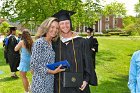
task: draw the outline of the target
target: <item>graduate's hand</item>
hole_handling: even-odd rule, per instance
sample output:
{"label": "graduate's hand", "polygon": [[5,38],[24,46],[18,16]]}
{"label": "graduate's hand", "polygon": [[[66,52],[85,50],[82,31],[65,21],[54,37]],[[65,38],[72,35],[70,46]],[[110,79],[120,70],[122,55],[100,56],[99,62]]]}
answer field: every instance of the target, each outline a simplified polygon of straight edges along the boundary
{"label": "graduate's hand", "polygon": [[83,83],[79,89],[82,91],[84,90],[88,83],[85,81],[83,81]]}

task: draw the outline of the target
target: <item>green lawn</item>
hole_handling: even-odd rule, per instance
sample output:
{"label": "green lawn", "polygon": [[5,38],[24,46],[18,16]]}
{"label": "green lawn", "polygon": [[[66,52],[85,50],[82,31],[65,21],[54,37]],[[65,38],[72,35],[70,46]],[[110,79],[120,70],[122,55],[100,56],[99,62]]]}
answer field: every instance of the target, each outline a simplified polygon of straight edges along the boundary
{"label": "green lawn", "polygon": [[[130,59],[134,51],[140,49],[140,37],[97,37],[97,38],[99,42],[99,51],[97,54],[97,61],[96,70],[98,78],[99,83],[100,84],[96,87],[91,86],[91,93],[130,93],[128,88],[127,87],[128,75]],[[3,51],[2,44],[0,44],[0,71],[2,71],[5,73],[1,74],[0,75],[0,93],[22,93],[24,92],[21,80],[20,78],[18,79],[11,79],[10,76],[10,72],[9,65],[5,64],[5,60],[3,58]],[[32,74],[28,73],[28,76],[30,79],[31,82],[31,75]],[[18,74],[19,76],[19,73]]]}

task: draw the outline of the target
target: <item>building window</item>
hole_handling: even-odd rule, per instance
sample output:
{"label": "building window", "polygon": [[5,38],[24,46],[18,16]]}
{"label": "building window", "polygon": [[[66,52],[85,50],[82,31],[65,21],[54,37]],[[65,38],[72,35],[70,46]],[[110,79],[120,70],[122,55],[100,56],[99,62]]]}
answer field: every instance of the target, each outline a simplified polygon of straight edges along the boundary
{"label": "building window", "polygon": [[107,17],[106,16],[105,21],[109,21],[109,17]]}
{"label": "building window", "polygon": [[109,23],[105,24],[105,29],[108,30],[109,30],[109,24],[107,24]]}
{"label": "building window", "polygon": [[118,21],[119,20],[115,19],[115,25],[117,25]]}

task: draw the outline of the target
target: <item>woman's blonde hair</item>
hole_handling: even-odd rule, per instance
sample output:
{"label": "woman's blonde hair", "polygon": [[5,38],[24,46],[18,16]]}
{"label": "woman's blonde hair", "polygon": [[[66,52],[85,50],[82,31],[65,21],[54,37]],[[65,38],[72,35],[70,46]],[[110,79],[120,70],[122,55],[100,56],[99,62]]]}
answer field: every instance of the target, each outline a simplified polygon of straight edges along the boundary
{"label": "woman's blonde hair", "polygon": [[47,19],[42,22],[40,26],[39,26],[36,34],[35,37],[37,39],[41,37],[46,35],[52,23],[52,22],[57,21],[55,22],[59,22],[57,18],[53,17],[51,17]]}

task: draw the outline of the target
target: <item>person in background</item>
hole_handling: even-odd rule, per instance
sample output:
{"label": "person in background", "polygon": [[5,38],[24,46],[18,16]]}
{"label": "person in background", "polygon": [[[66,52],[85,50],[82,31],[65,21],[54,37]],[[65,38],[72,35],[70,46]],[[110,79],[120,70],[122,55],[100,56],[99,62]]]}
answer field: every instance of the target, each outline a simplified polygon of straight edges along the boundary
{"label": "person in background", "polygon": [[16,34],[16,27],[10,27],[10,33],[11,33],[8,37],[7,52],[8,62],[10,66],[11,72],[12,73],[11,76],[13,78],[18,78],[17,74],[16,76],[16,71],[18,71],[17,68],[19,66],[20,60],[20,55],[19,51],[14,51],[15,46],[18,44],[17,37],[15,36]]}
{"label": "person in background", "polygon": [[8,30],[6,34],[6,36],[3,41],[4,53],[4,57],[6,61],[7,65],[8,64],[8,60],[7,51],[8,40],[8,36],[11,34],[9,30]]}
{"label": "person in background", "polygon": [[87,41],[88,41],[91,53],[92,56],[94,69],[96,68],[96,54],[98,51],[98,41],[93,35],[95,34],[92,35],[94,29],[89,27],[87,28],[86,29],[87,37]]}
{"label": "person in background", "polygon": [[140,50],[139,50],[135,52],[134,52],[131,59],[130,67],[129,74],[128,87],[130,89],[131,93],[140,93]]}
{"label": "person in background", "polygon": [[54,63],[55,59],[55,53],[52,47],[52,41],[55,40],[58,34],[59,29],[58,20],[56,18],[52,17],[51,17],[47,19],[40,25],[38,32],[37,30],[37,34],[36,36],[40,39],[37,39],[35,43],[33,45],[31,59],[30,65],[32,73],[33,73],[32,79],[32,83],[31,88],[32,93],[54,93],[54,74],[58,73],[65,70],[66,69],[61,69],[61,65],[57,68],[55,70],[51,70],[46,67],[47,64],[51,64]]}
{"label": "person in background", "polygon": [[[97,79],[96,74],[92,69],[92,60],[90,55],[89,54],[89,49],[88,44],[87,44],[85,39],[79,36],[74,32],[72,30],[72,23],[70,17],[71,16],[74,14],[75,14],[75,12],[66,10],[60,10],[60,11],[53,15],[55,17],[59,19],[60,33],[60,38],[55,42],[53,42],[53,47],[55,51],[56,55],[56,59],[55,57],[56,62],[64,60],[66,60],[69,62],[70,66],[69,72],[68,70],[67,73],[76,73],[74,72],[82,73],[83,78],[82,83],[79,87],[63,87],[63,73],[57,74],[55,76],[55,89],[54,93],[91,93],[88,85],[92,83],[89,81],[95,82],[93,81]],[[95,83],[92,85],[97,85],[97,82]],[[76,65],[77,63],[77,67]]]}
{"label": "person in background", "polygon": [[18,68],[17,68],[20,72],[20,76],[21,76],[25,92],[25,93],[29,93],[29,87],[30,87],[28,79],[26,73],[27,75],[27,73],[30,69],[30,64],[31,50],[33,42],[33,41],[30,34],[28,29],[24,29],[21,35],[21,40],[20,41],[16,46],[14,50],[16,51],[20,51],[18,50],[22,51],[20,53],[20,63]]}

